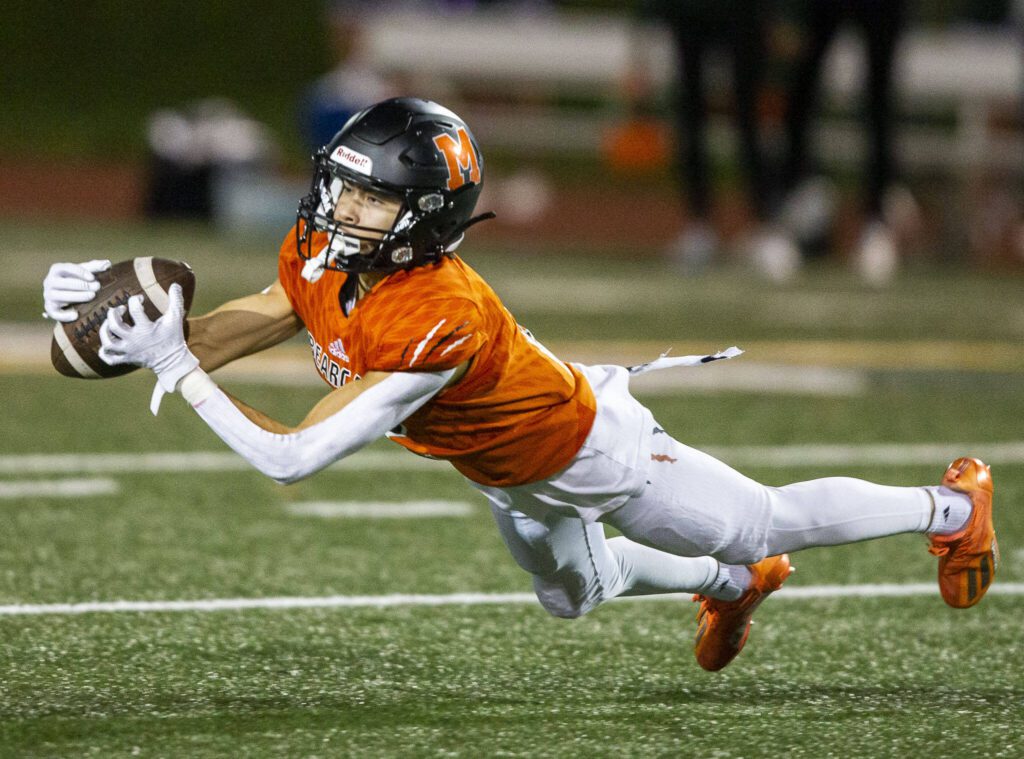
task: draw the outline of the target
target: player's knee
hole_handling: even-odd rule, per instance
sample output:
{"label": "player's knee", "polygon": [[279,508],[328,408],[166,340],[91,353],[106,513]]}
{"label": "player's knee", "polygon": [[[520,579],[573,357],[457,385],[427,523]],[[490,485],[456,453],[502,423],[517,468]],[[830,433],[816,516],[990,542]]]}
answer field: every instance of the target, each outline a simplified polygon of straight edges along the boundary
{"label": "player's knee", "polygon": [[586,583],[567,582],[560,580],[552,580],[534,576],[533,581],[535,593],[542,607],[553,616],[566,619],[572,619],[579,618],[593,609],[602,601],[600,595],[592,592],[586,592]]}
{"label": "player's knee", "polygon": [[712,554],[715,559],[726,564],[737,565],[748,565],[757,563],[768,556],[767,543],[758,545],[731,545]]}

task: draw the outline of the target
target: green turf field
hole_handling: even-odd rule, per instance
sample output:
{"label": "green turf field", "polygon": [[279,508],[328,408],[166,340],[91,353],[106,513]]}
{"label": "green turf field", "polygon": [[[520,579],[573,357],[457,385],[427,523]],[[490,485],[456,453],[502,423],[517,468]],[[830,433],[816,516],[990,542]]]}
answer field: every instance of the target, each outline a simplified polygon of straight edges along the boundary
{"label": "green turf field", "polygon": [[[764,605],[745,653],[721,674],[706,674],[692,660],[693,605],[683,599],[614,602],[577,621],[555,620],[531,602],[415,606],[32,614],[0,613],[0,756],[316,757],[341,756],[558,756],[875,757],[936,755],[1015,757],[1024,755],[1021,594],[990,595],[973,611],[948,610],[936,594],[891,598],[777,596]],[[960,287],[942,271],[911,271],[890,291],[871,293],[837,270],[813,272],[791,288],[772,290],[728,268],[700,281],[681,281],[650,258],[633,267],[621,260],[491,248],[474,260],[533,331],[549,344],[616,353],[626,343],[749,347],[747,356],[706,371],[739,372],[744,364],[834,365],[860,374],[863,390],[840,393],[662,392],[645,398],[661,423],[683,441],[713,450],[769,485],[839,473],[900,485],[937,482],[946,460],[920,461],[917,445],[972,443],[995,459],[997,525],[1004,556],[996,586],[1024,582],[1024,458],[1012,450],[1024,437],[1024,282],[1018,277],[966,274]],[[0,377],[5,423],[0,442],[0,488],[27,481],[104,480],[108,493],[72,498],[29,496],[0,498],[0,605],[476,593],[528,594],[530,581],[506,553],[480,498],[453,474],[381,443],[367,457],[286,488],[245,469],[124,471],[19,458],[27,455],[222,452],[226,449],[178,399],[168,398],[158,420],[148,415],[149,380],[139,374],[106,383],[71,381],[6,364]],[[145,253],[190,259],[199,274],[198,311],[273,279],[273,241],[223,241],[200,230],[36,228],[0,224],[0,240],[12,269],[3,286],[4,322],[29,322],[39,311],[38,284],[50,261],[107,253],[116,259]],[[795,556],[794,590],[830,585],[930,583],[936,571],[922,536],[902,536],[843,548],[811,550]],[[296,504],[325,501],[404,501],[414,499],[470,503],[469,516],[410,519],[327,519],[293,514]],[[850,445],[859,452],[882,443],[905,444],[907,455],[886,461],[757,463],[743,448]],[[313,385],[235,384],[228,389],[285,420],[296,421],[323,392]]]}

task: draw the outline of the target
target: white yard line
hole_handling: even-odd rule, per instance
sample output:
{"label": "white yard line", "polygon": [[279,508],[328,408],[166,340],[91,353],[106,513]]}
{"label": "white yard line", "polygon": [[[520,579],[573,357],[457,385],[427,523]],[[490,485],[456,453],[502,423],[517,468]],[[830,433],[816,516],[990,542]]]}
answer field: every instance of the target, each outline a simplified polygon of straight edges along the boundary
{"label": "white yard line", "polygon": [[[531,593],[458,593],[446,595],[402,594],[374,596],[278,597],[149,601],[117,601],[59,604],[0,605],[0,616],[55,615],[72,615],[90,613],[203,612],[274,609],[349,608],[427,607],[456,605],[535,604],[537,598]],[[900,584],[827,585],[785,588],[774,595],[781,600],[931,596],[939,597],[935,583]],[[1024,595],[1024,583],[996,583],[988,590],[991,595]],[[668,594],[652,596],[621,598],[615,602],[674,600],[689,600],[689,594]]]}
{"label": "white yard line", "polygon": [[[907,370],[1020,372],[1024,366],[1024,346],[1011,339],[985,341],[904,339],[897,340],[808,339],[770,340],[766,339],[744,340],[740,346],[748,352],[741,363],[730,363],[729,371],[717,372],[728,383],[727,376],[739,366],[763,367],[769,372],[780,366],[796,369]],[[640,338],[627,340],[547,340],[546,345],[564,360],[591,364],[622,363],[627,365],[649,361],[670,347],[675,355],[708,352],[723,347],[704,340],[652,340]],[[239,360],[217,371],[216,378],[274,384],[299,382],[324,387],[312,365],[309,349],[304,340],[296,340]],[[0,321],[0,373],[54,375],[49,355],[53,323],[40,320],[33,322]],[[578,314],[578,308],[566,308],[566,298],[578,291],[559,280],[556,286],[561,295],[555,299],[543,298],[544,302]],[[587,302],[607,302],[607,294],[597,299],[586,297]],[[864,315],[862,295],[858,295],[859,317]],[[704,375],[709,367],[704,367],[697,372]],[[789,302],[796,294],[790,293],[785,300]]]}
{"label": "white yard line", "polygon": [[119,486],[116,481],[105,478],[91,478],[89,479],[32,480],[0,481],[0,499],[13,499],[39,497],[54,498],[71,498],[112,495],[119,492]]}
{"label": "white yard line", "polygon": [[967,455],[979,457],[988,464],[1024,464],[1024,441],[982,443],[932,443],[810,444],[771,446],[712,446],[702,449],[713,455],[735,465],[775,467],[835,465],[839,466],[868,465],[904,466],[945,464],[960,456]]}
{"label": "white yard line", "polygon": [[[893,466],[943,465],[961,455],[977,456],[989,464],[1024,464],[1024,441],[1003,442],[943,443],[807,444],[772,446],[699,446],[705,451],[733,465],[773,467],[882,465]],[[0,475],[61,474],[81,473],[106,474],[255,471],[240,457],[228,451],[207,451],[203,452],[157,452],[141,454],[74,454],[68,453],[0,455]],[[332,469],[363,471],[399,471],[412,470],[453,471],[445,462],[427,459],[397,450],[390,452],[372,450],[360,452],[333,465]]]}
{"label": "white yard line", "polygon": [[422,501],[389,502],[381,501],[317,501],[288,503],[284,509],[293,516],[326,518],[328,519],[347,518],[397,519],[440,517],[463,517],[472,515],[476,509],[468,502],[426,500]]}
{"label": "white yard line", "polygon": [[[740,345],[748,350],[742,362],[730,362],[728,368],[716,366],[694,370],[654,372],[634,379],[631,384],[637,394],[651,396],[723,392],[828,397],[858,397],[870,391],[872,370],[944,370],[1020,372],[1023,358],[1019,345],[1000,341],[989,342],[822,340],[756,340]],[[312,367],[308,347],[289,343],[240,360],[216,372],[217,381],[273,385],[325,387]],[[46,324],[0,322],[0,373],[54,375],[49,356],[50,328]],[[650,361],[674,343],[640,340],[636,341],[556,341],[549,346],[565,360],[587,363],[621,363],[625,365]],[[701,353],[718,348],[705,342],[675,341],[676,355],[688,352]],[[564,298],[557,302],[565,308]]]}
{"label": "white yard line", "polygon": [[[156,452],[140,454],[71,454],[67,453],[0,456],[0,475],[89,472],[118,474],[139,472],[144,473],[255,471],[244,459],[230,451],[201,451],[197,452]],[[390,453],[375,451],[363,451],[335,464],[332,468],[371,471],[422,469],[447,469],[446,463],[397,451]]]}

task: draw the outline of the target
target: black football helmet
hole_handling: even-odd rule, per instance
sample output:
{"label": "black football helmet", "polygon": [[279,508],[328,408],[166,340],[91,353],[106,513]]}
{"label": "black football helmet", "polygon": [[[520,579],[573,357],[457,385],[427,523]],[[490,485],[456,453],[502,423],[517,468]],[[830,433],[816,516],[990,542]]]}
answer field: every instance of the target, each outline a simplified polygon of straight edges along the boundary
{"label": "black football helmet", "polygon": [[[390,272],[436,262],[454,250],[468,227],[495,214],[472,215],[483,186],[483,158],[467,124],[454,113],[433,102],[411,98],[395,98],[374,105],[355,114],[323,149],[314,155],[314,172],[310,192],[300,202],[296,230],[298,254],[306,260],[318,258],[322,267],[348,272]],[[400,199],[401,208],[391,229],[377,229],[341,223],[334,219],[335,206],[346,182]],[[314,243],[314,232],[327,233],[326,245],[321,237]]]}

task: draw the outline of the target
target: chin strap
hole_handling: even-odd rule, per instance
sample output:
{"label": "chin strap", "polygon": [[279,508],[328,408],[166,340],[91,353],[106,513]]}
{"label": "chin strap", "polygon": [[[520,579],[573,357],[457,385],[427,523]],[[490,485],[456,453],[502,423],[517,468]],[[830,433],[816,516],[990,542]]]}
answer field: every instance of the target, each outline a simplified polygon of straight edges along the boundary
{"label": "chin strap", "polygon": [[496,218],[497,214],[495,212],[489,211],[471,218],[458,227],[456,229],[453,233],[453,237],[461,237],[470,227],[475,225],[480,222]]}
{"label": "chin strap", "polygon": [[432,256],[427,259],[428,262],[435,262],[445,256],[451,256],[462,243],[465,237],[465,231],[470,227],[480,222],[495,218],[496,214],[493,212],[486,212],[486,213],[473,217],[455,229],[452,236],[452,241],[447,244],[442,251],[436,254],[436,258]]}

